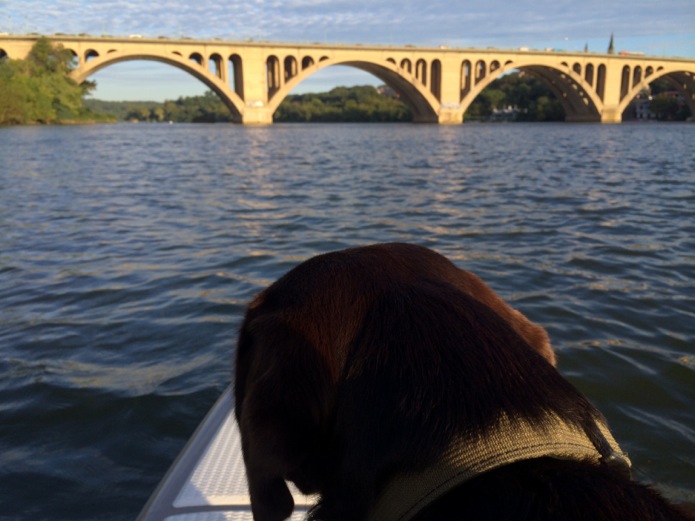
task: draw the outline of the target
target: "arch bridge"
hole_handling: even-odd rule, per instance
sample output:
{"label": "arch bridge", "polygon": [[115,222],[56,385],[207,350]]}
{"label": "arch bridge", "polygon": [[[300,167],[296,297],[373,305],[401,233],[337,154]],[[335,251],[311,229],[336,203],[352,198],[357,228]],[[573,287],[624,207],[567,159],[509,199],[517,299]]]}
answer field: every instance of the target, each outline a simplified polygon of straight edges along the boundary
{"label": "arch bridge", "polygon": [[[625,55],[522,50],[424,48],[412,47],[272,43],[129,37],[49,36],[49,40],[71,51],[75,57],[76,67],[71,75],[79,84],[101,69],[116,63],[133,60],[153,60],[179,68],[200,80],[216,93],[229,109],[235,121],[246,124],[270,124],[276,109],[293,88],[319,70],[334,65],[350,66],[371,73],[393,89],[411,108],[416,122],[451,124],[461,123],[466,110],[477,96],[495,79],[512,70],[525,71],[547,84],[564,106],[567,121],[621,123],[623,112],[631,100],[657,78],[668,78],[695,115],[695,60],[655,57],[632,54]],[[0,58],[23,59],[39,36],[2,35],[0,39]]]}

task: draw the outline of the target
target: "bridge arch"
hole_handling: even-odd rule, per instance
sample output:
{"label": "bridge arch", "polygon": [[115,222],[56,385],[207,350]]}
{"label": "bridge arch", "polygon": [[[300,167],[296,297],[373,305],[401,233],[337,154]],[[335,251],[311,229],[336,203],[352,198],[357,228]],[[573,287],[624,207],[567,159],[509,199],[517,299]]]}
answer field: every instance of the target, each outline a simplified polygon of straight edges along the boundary
{"label": "bridge arch", "polygon": [[228,58],[227,66],[229,73],[229,87],[238,95],[240,99],[244,99],[244,90],[243,67],[242,68],[243,61],[241,57],[238,53],[233,53]]}
{"label": "bridge arch", "polygon": [[460,83],[461,99],[463,99],[470,91],[472,87],[472,65],[470,60],[466,59],[461,63]]}
{"label": "bridge arch", "polygon": [[426,86],[427,84],[427,63],[424,59],[420,59],[416,61],[415,70],[415,77]]}
{"label": "bridge arch", "polygon": [[154,61],[173,66],[191,75],[202,82],[214,92],[215,92],[231,112],[234,121],[241,122],[244,103],[237,93],[232,90],[220,77],[212,73],[195,59],[188,59],[175,52],[173,52],[166,56],[135,53],[127,53],[115,51],[91,59],[80,64],[71,74],[72,79],[79,84],[83,82],[100,70],[117,63],[137,60]]}
{"label": "bridge arch", "polygon": [[437,122],[440,108],[440,103],[434,93],[420,82],[413,82],[411,77],[404,75],[404,70],[385,58],[382,62],[358,61],[326,58],[322,58],[319,62],[305,68],[294,76],[271,95],[268,104],[271,113],[275,112],[281,103],[290,92],[304,80],[324,68],[336,65],[341,65],[353,67],[374,75],[395,91],[408,106],[412,110],[415,122]]}
{"label": "bridge arch", "polygon": [[433,59],[430,65],[430,74],[431,78],[430,85],[430,91],[438,101],[441,101],[441,92],[442,74],[442,70],[441,61],[438,59]]}
{"label": "bridge arch", "polygon": [[90,49],[84,53],[84,62],[87,62],[95,58],[99,58],[99,54],[96,50]]}
{"label": "bridge arch", "polygon": [[681,95],[688,106],[693,116],[695,117],[695,67],[691,70],[666,70],[662,68],[655,70],[650,66],[645,69],[644,78],[640,73],[639,81],[635,81],[639,76],[635,73],[640,66],[635,66],[633,73],[633,79],[632,86],[626,89],[618,108],[621,114],[626,110],[628,106],[641,91],[647,88],[653,82],[662,78],[669,80],[672,85]]}
{"label": "bridge arch", "polygon": [[486,68],[487,70],[486,64],[484,60],[478,60],[475,67],[475,82],[478,83],[485,79],[487,75]]}
{"label": "bridge arch", "polygon": [[594,66],[592,63],[588,63],[585,68],[584,73],[584,80],[589,86],[593,87],[594,83]]}
{"label": "bridge arch", "polygon": [[593,89],[587,88],[588,84],[581,75],[581,67],[579,73],[568,66],[564,68],[555,67],[545,64],[540,64],[529,61],[525,63],[508,61],[502,66],[494,69],[481,62],[476,63],[474,75],[474,81],[470,81],[470,62],[464,62],[462,66],[462,85],[465,81],[465,87],[462,86],[461,110],[465,113],[477,96],[495,80],[506,73],[516,70],[525,71],[548,86],[563,106],[567,121],[590,121],[597,122],[601,120],[602,101]]}
{"label": "bridge arch", "polygon": [[272,97],[281,87],[280,61],[276,55],[270,55],[266,60],[266,75],[267,79],[268,95]]}
{"label": "bridge arch", "polygon": [[203,56],[198,52],[194,52],[189,55],[189,59],[197,64],[202,66],[203,64]]}
{"label": "bridge arch", "polygon": [[295,57],[289,54],[284,61],[284,81],[287,82],[292,78],[297,75],[298,71],[297,61]]}
{"label": "bridge arch", "polygon": [[218,53],[212,53],[209,58],[209,62],[208,66],[210,73],[220,79],[223,79],[223,60],[222,56]]}
{"label": "bridge arch", "polygon": [[595,84],[597,95],[602,102],[605,98],[606,73],[606,65],[602,63],[597,67],[596,86]]}

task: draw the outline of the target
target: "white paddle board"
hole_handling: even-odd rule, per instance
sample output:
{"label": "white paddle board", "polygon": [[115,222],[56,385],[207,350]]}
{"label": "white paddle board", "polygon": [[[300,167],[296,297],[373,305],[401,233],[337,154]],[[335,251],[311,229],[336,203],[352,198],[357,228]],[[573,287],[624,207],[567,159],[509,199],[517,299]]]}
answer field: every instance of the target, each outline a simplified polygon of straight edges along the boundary
{"label": "white paddle board", "polygon": [[[224,392],[204,419],[156,489],[138,517],[138,521],[253,521],[241,448],[241,442],[233,407],[232,389],[230,385]],[[304,519],[317,498],[303,495],[295,488],[290,486],[295,502],[295,508],[290,520],[297,521]]]}

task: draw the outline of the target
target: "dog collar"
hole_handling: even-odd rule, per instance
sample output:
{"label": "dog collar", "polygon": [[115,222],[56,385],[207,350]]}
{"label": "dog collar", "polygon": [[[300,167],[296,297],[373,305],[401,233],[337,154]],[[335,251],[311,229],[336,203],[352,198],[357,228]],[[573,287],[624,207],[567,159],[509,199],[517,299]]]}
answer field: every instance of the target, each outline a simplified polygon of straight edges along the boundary
{"label": "dog collar", "polygon": [[629,471],[630,461],[621,450],[605,424],[597,421],[593,440],[580,428],[570,425],[553,415],[540,425],[532,424],[524,420],[511,420],[504,416],[490,433],[484,436],[458,438],[443,452],[437,462],[423,470],[397,474],[382,490],[368,517],[369,521],[409,521],[427,505],[455,487],[488,471],[514,462],[543,457],[578,460],[592,459],[595,463],[620,466]]}

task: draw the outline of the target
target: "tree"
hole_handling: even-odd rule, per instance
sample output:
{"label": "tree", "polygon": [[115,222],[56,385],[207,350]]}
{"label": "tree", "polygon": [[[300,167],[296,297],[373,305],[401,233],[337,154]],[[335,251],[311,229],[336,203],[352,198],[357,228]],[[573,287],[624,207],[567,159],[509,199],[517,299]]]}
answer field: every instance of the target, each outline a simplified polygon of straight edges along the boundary
{"label": "tree", "polygon": [[464,116],[464,120],[489,119],[494,109],[498,109],[507,106],[519,109],[516,116],[516,121],[562,121],[565,115],[561,104],[546,85],[542,82],[523,72],[516,74],[509,74],[501,77],[492,82],[473,102]]}
{"label": "tree", "polygon": [[665,92],[652,97],[650,105],[651,111],[656,115],[657,120],[668,121],[682,121],[687,119],[690,115],[690,109],[678,97],[666,92]]}
{"label": "tree", "polygon": [[25,106],[24,86],[19,84],[25,80],[17,77],[18,61],[3,60],[0,64],[0,124],[17,124],[22,122],[24,118]]}
{"label": "tree", "polygon": [[290,95],[283,101],[274,115],[274,121],[281,122],[296,122],[307,121],[330,122],[368,122],[405,121],[412,121],[412,114],[409,108],[400,100],[394,97],[382,94],[372,86],[357,86],[353,87],[337,87],[326,93],[311,93],[299,95]]}
{"label": "tree", "polygon": [[26,60],[29,71],[32,76],[39,76],[49,74],[64,76],[69,75],[73,68],[72,59],[72,53],[68,50],[64,49],[61,45],[54,45],[45,37],[40,37],[33,46]]}
{"label": "tree", "polygon": [[83,96],[96,86],[92,81],[80,86],[69,77],[72,67],[72,53],[59,46],[52,45],[48,39],[41,37],[35,43],[25,60],[0,60],[0,124],[17,124],[33,122],[49,123],[64,119],[72,119],[84,116]]}

